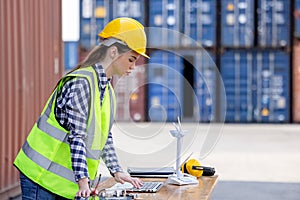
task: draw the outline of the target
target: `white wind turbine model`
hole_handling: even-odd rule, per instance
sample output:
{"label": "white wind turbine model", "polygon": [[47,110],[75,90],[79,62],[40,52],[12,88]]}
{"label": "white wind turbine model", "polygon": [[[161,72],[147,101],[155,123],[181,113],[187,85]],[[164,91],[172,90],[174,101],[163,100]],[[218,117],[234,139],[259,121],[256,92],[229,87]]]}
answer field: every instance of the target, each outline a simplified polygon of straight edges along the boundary
{"label": "white wind turbine model", "polygon": [[176,173],[168,177],[167,183],[172,184],[181,185],[194,184],[198,184],[198,180],[194,176],[184,173],[181,172],[181,160],[180,162],[181,154],[181,147],[182,139],[187,132],[187,130],[182,130],[181,123],[180,124],[180,119],[178,116],[178,124],[174,123],[172,124],[174,125],[176,130],[170,130],[170,132],[172,136],[177,138],[177,147],[176,166]]}

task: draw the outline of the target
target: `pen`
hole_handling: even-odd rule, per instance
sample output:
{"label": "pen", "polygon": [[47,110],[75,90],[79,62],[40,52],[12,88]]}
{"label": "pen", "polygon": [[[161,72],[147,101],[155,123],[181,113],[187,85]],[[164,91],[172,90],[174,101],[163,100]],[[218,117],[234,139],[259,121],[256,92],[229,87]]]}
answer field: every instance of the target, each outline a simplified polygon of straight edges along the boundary
{"label": "pen", "polygon": [[92,196],[97,195],[96,192],[97,189],[99,185],[101,178],[101,173],[98,180],[98,181],[94,189],[91,193],[91,195],[94,195]]}

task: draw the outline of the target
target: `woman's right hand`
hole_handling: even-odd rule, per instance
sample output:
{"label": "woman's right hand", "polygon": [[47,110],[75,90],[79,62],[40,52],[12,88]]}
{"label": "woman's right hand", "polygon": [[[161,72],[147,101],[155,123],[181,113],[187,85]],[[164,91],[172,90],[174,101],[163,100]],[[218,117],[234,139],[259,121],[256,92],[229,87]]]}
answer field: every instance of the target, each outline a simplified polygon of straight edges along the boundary
{"label": "woman's right hand", "polygon": [[88,197],[91,195],[91,191],[89,187],[89,179],[87,178],[83,178],[79,180],[78,183],[79,189],[77,193],[76,192],[76,196],[81,197],[87,198]]}

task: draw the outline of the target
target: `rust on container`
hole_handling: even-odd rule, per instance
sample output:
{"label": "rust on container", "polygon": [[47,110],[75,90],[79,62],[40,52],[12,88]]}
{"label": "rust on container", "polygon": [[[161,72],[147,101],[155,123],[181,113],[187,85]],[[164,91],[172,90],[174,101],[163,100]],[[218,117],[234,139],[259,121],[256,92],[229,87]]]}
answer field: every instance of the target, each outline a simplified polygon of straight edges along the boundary
{"label": "rust on container", "polygon": [[293,65],[292,70],[293,76],[292,81],[293,79],[292,88],[292,101],[293,103],[292,108],[293,122],[300,122],[300,42],[299,40],[295,40],[294,42],[293,51]]}
{"label": "rust on container", "polygon": [[1,66],[0,70],[1,82],[0,90],[2,96],[0,101],[1,109],[0,122],[1,120],[1,151],[0,161],[1,165],[0,180],[0,199],[8,199],[20,193],[19,182],[19,173],[13,165],[13,162],[18,152],[25,140],[29,132],[40,113],[54,86],[61,76],[63,71],[62,59],[61,18],[61,0],[55,0],[50,1],[30,0],[23,1],[11,0],[4,0],[0,2],[0,62]]}

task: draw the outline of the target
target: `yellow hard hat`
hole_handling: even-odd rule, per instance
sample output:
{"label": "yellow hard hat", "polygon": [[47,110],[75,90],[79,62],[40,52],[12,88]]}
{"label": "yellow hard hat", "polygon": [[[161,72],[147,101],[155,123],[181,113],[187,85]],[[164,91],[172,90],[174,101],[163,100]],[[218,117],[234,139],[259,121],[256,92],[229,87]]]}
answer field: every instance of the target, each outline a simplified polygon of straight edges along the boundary
{"label": "yellow hard hat", "polygon": [[122,41],[127,44],[129,48],[133,50],[139,54],[145,57],[149,58],[149,56],[145,54],[146,52],[146,46],[147,40],[146,35],[144,30],[144,26],[137,21],[131,18],[127,18],[123,17],[121,18],[117,18],[109,22],[104,28],[98,35],[102,38],[109,38],[111,37],[116,38]]}

